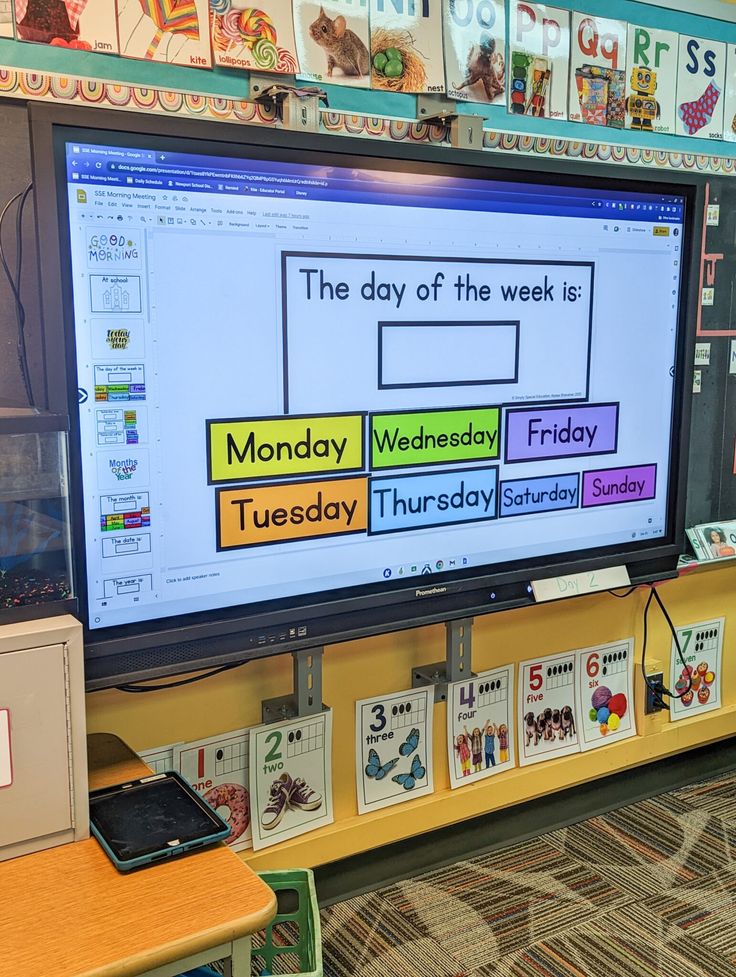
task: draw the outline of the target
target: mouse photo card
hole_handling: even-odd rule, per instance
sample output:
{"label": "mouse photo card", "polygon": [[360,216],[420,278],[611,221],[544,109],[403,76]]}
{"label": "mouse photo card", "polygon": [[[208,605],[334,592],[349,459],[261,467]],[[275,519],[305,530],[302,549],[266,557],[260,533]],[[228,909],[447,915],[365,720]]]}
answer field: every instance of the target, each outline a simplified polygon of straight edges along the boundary
{"label": "mouse photo card", "polygon": [[370,41],[368,0],[322,0],[293,0],[293,19],[300,78],[308,81],[360,88],[370,88]]}

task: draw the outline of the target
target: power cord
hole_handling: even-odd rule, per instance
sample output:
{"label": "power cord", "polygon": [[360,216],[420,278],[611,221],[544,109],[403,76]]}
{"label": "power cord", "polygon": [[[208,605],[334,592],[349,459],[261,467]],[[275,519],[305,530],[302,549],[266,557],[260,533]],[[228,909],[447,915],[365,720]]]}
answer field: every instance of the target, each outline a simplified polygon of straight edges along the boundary
{"label": "power cord", "polygon": [[120,691],[130,693],[143,693],[161,691],[184,686],[198,682],[222,673],[242,666],[249,663],[250,659],[246,660],[223,665],[206,672],[168,683],[150,684],[143,685],[134,683],[125,683],[115,687]]}
{"label": "power cord", "polygon": [[[21,282],[23,247],[22,225],[24,208],[32,189],[32,182],[27,187],[9,199],[0,213],[0,261],[14,298],[17,328],[17,352],[20,371],[29,405],[35,405],[27,354],[25,334],[26,314],[21,295]],[[18,200],[16,211],[16,261],[15,276],[11,271],[3,247],[2,234],[3,224],[12,206]]]}

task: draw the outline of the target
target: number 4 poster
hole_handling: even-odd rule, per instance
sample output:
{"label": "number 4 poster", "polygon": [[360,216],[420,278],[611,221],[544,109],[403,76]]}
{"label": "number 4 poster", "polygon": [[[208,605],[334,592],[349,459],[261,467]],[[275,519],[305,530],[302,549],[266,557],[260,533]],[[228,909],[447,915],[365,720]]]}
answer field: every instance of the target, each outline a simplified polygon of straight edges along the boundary
{"label": "number 4 poster", "polygon": [[253,849],[258,850],[311,831],[333,822],[332,775],[332,712],[328,710],[317,715],[256,727],[250,733],[250,788]]}
{"label": "number 4 poster", "polygon": [[415,799],[433,793],[432,740],[432,727],[434,696],[434,688],[429,687],[356,701],[356,768],[358,808],[360,814]]}
{"label": "number 4 poster", "polygon": [[515,767],[513,723],[514,666],[511,665],[481,673],[471,679],[451,684],[448,688],[448,745],[451,788],[461,787]]}
{"label": "number 4 poster", "polygon": [[621,641],[579,650],[577,665],[581,742],[581,750],[586,751],[637,735],[633,710],[633,639],[626,639]]}
{"label": "number 4 poster", "polygon": [[521,664],[519,687],[519,707],[517,720],[519,733],[519,761],[522,766],[580,752],[578,713],[576,706],[576,652],[569,652]]}
{"label": "number 4 poster", "polygon": [[675,695],[670,701],[670,716],[673,721],[721,708],[722,649],[725,618],[720,618],[682,627],[676,629],[681,652],[685,661],[684,667],[673,639],[671,651],[670,688]]}

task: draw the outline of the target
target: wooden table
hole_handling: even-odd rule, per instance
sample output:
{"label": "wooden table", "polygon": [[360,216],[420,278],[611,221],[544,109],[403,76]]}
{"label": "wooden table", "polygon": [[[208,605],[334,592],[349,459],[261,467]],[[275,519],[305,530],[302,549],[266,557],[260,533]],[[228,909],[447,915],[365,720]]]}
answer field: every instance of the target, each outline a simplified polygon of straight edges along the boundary
{"label": "wooden table", "polygon": [[[94,838],[0,863],[0,977],[174,977],[184,971],[222,958],[230,961],[230,977],[250,977],[250,934],[266,926],[276,913],[275,893],[232,852],[222,845],[126,874],[117,871]],[[151,773],[144,763],[117,738],[103,735],[89,737],[90,790]]]}

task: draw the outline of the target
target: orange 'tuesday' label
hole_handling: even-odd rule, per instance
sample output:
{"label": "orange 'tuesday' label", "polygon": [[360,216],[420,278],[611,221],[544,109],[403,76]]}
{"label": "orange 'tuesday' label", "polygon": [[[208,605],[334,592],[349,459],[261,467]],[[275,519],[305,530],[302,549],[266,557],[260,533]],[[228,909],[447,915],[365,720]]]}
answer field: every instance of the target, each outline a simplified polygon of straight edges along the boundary
{"label": "orange 'tuesday' label", "polygon": [[365,532],[367,527],[367,477],[243,486],[217,490],[217,548],[221,550],[361,532]]}

